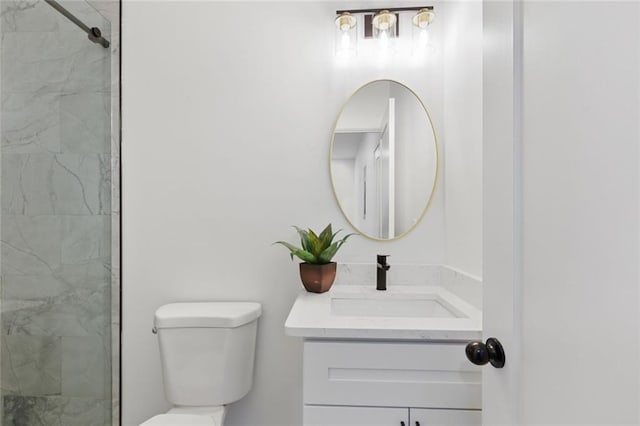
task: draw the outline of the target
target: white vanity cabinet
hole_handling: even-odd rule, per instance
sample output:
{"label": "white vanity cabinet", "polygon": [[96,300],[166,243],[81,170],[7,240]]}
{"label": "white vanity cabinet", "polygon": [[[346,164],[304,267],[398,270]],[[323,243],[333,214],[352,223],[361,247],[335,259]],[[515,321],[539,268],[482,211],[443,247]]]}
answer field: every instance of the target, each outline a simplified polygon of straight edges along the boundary
{"label": "white vanity cabinet", "polygon": [[463,342],[342,340],[306,339],[304,343],[303,402],[304,426],[337,426],[348,425],[389,426],[464,425],[480,425],[481,391],[481,376],[480,369],[466,360]]}
{"label": "white vanity cabinet", "polygon": [[454,410],[436,409],[402,408],[327,406],[304,405],[304,426],[311,426],[434,426],[481,426],[481,410]]}
{"label": "white vanity cabinet", "polygon": [[477,426],[481,424],[481,369],[466,359],[465,348],[467,342],[482,339],[482,314],[480,310],[442,287],[429,285],[391,285],[385,293],[376,291],[375,286],[343,285],[321,294],[303,293],[299,294],[284,325],[287,335],[304,338],[303,361],[303,425],[308,426],[403,426]]}

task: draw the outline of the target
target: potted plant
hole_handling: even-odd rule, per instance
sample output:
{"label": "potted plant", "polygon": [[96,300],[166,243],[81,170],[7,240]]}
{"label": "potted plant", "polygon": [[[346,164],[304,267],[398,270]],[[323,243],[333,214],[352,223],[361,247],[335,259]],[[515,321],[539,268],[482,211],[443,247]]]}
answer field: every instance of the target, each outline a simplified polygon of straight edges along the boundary
{"label": "potted plant", "polygon": [[298,227],[294,226],[300,236],[301,244],[301,248],[283,241],[278,241],[273,244],[282,244],[289,249],[291,260],[295,256],[304,261],[300,265],[300,274],[303,285],[308,292],[321,293],[326,292],[330,288],[334,281],[336,273],[336,263],[331,260],[339,249],[353,233],[345,236],[341,239],[334,242],[334,239],[341,230],[333,233],[331,224],[328,224],[320,234],[316,234],[312,229],[305,230]]}

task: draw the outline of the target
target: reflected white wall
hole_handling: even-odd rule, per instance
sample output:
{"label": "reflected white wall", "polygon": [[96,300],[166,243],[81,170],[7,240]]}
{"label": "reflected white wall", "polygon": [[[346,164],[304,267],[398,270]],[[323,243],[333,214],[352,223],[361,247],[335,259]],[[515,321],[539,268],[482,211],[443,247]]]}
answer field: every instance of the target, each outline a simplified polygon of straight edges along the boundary
{"label": "reflected white wall", "polygon": [[482,1],[455,1],[446,3],[442,16],[445,29],[444,62],[444,126],[442,135],[444,140],[444,166],[446,251],[447,265],[477,277],[482,277],[482,184],[483,180],[482,159],[482,45],[483,41],[482,20]]}

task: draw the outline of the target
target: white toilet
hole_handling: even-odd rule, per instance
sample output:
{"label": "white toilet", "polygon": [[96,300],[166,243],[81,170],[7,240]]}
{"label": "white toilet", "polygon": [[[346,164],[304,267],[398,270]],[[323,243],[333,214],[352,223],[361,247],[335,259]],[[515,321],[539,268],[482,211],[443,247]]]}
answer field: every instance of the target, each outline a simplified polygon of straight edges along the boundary
{"label": "white toilet", "polygon": [[165,396],[175,406],[165,414],[158,415],[144,422],[141,426],[161,425],[170,426],[195,425],[222,426],[226,412],[226,405],[244,397],[252,387],[257,323],[261,313],[261,304],[249,302],[194,302],[190,303],[174,303],[162,306],[155,313],[154,328],[157,332],[161,358]]}

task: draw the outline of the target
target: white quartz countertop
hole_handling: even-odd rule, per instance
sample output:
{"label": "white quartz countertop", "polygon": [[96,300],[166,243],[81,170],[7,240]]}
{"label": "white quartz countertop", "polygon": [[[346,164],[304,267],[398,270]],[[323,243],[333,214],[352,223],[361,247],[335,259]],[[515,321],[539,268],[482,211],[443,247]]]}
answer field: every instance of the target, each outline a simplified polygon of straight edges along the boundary
{"label": "white quartz countertop", "polygon": [[[482,312],[454,294],[439,286],[399,286],[389,287],[387,291],[376,291],[374,286],[334,285],[330,291],[322,294],[303,292],[298,296],[285,323],[286,335],[316,339],[379,339],[457,341],[477,340],[482,337]],[[433,317],[425,316],[420,312],[413,314],[399,315],[395,313],[385,316],[385,311],[375,312],[376,305],[386,305],[392,300],[405,301],[415,309],[423,309],[417,303],[430,298],[436,300],[440,310],[451,311],[452,315],[440,315],[436,312]],[[364,299],[367,303],[363,304],[362,309],[355,309],[352,316],[349,311],[351,306],[361,307],[358,303],[354,305],[343,302],[348,299]],[[373,307],[374,312],[362,314],[355,311],[370,312]]]}

